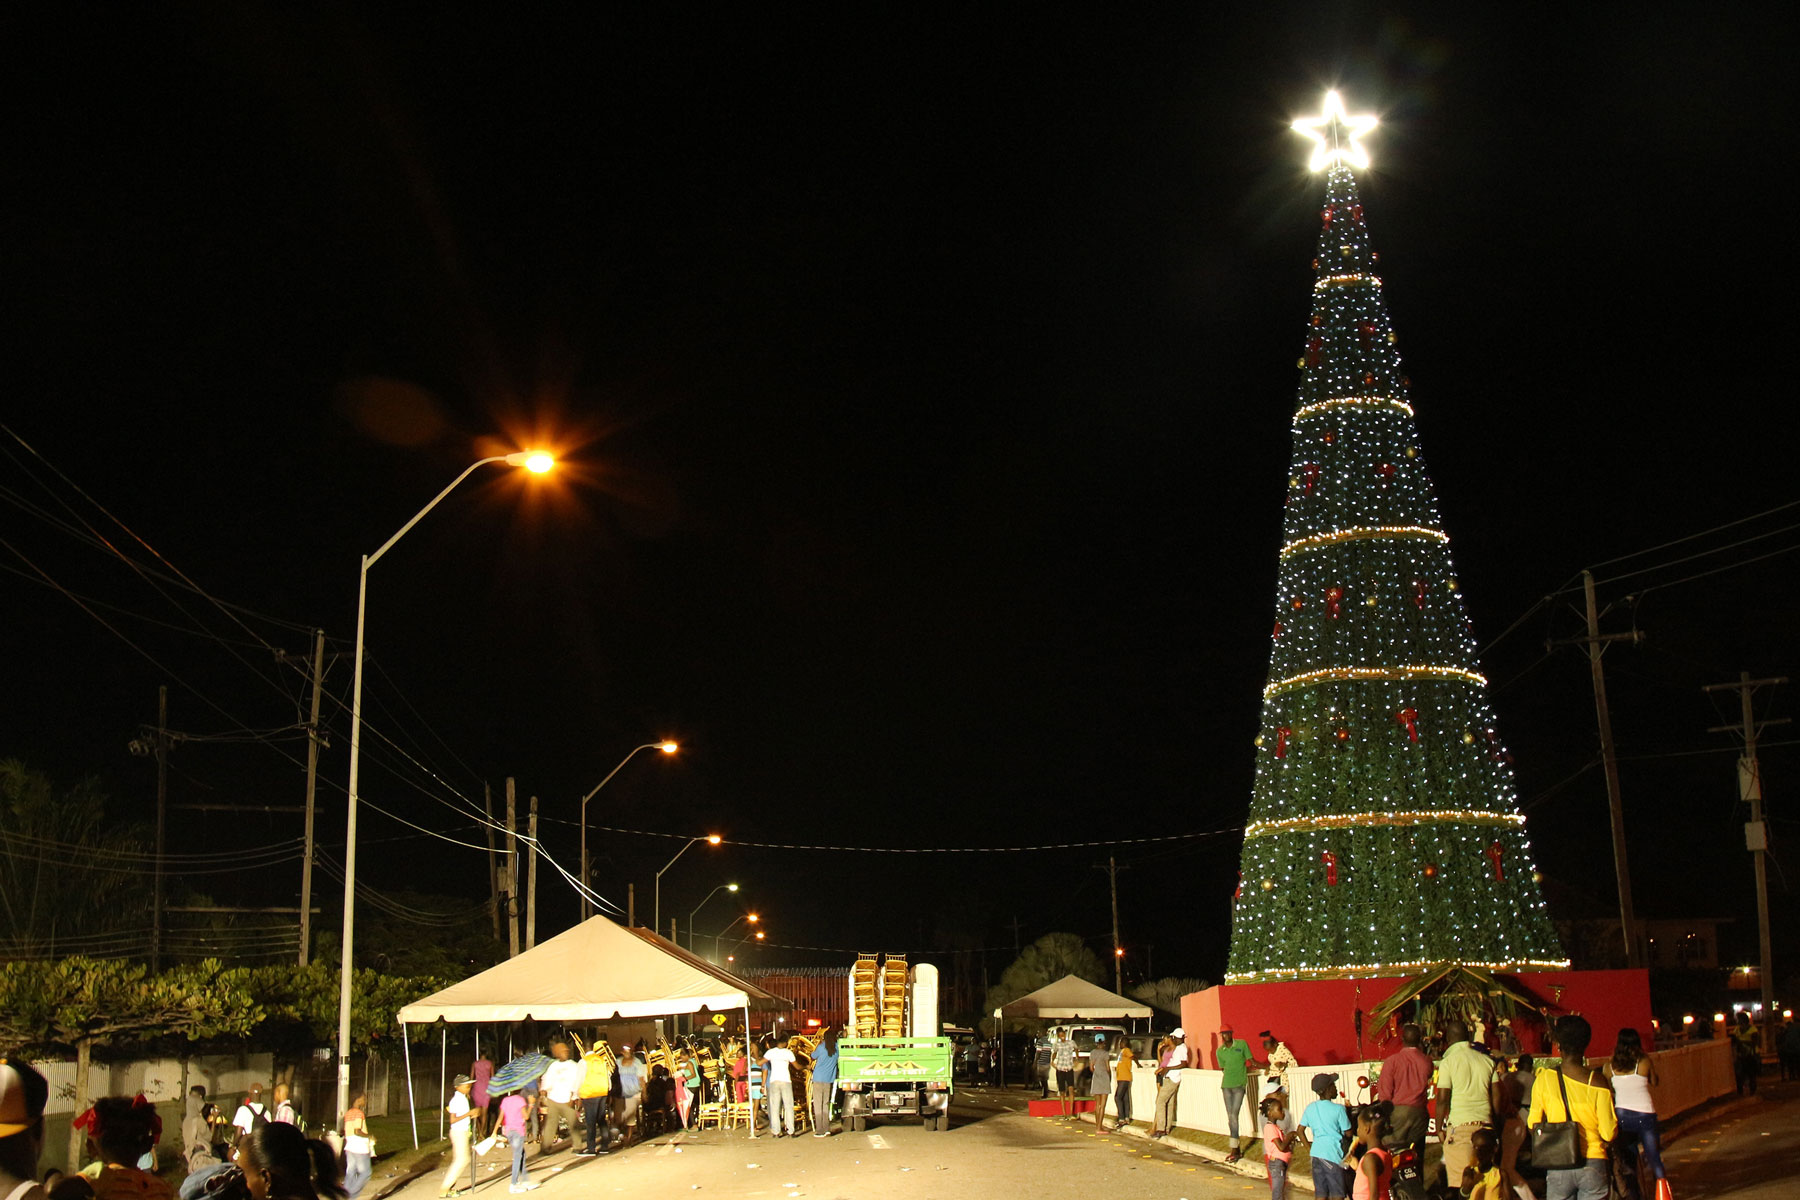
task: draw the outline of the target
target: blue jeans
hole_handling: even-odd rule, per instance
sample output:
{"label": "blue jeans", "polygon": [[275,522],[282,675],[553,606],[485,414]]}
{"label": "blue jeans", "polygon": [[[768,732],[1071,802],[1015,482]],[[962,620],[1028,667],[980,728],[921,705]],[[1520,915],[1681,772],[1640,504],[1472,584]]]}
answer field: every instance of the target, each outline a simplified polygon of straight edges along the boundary
{"label": "blue jeans", "polygon": [[525,1150],[526,1138],[524,1133],[508,1130],[507,1136],[512,1155],[511,1186],[515,1188],[527,1183],[529,1179],[525,1163],[526,1154]]}
{"label": "blue jeans", "polygon": [[1316,1200],[1347,1200],[1349,1194],[1346,1171],[1336,1159],[1325,1159],[1315,1155],[1311,1160],[1311,1169]]}
{"label": "blue jeans", "polygon": [[1606,1159],[1590,1159],[1581,1167],[1563,1170],[1550,1170],[1546,1172],[1546,1200],[1607,1200],[1610,1188],[1610,1175]]}
{"label": "blue jeans", "polygon": [[1271,1196],[1271,1200],[1285,1200],[1285,1192],[1288,1162],[1277,1158],[1267,1158],[1265,1162],[1268,1172]]}
{"label": "blue jeans", "polygon": [[1239,1137],[1239,1123],[1241,1114],[1245,1104],[1246,1087],[1223,1087],[1222,1093],[1228,1129],[1233,1148],[1235,1148]]}
{"label": "blue jeans", "polygon": [[[1666,1173],[1660,1155],[1660,1139],[1656,1114],[1618,1108],[1617,1114],[1621,1131],[1628,1136],[1620,1139],[1618,1145],[1627,1166],[1635,1173],[1637,1155],[1640,1149],[1656,1178],[1666,1178]],[[1632,1136],[1636,1138],[1636,1145],[1631,1141]]]}
{"label": "blue jeans", "polygon": [[346,1165],[344,1182],[348,1200],[355,1200],[372,1174],[372,1156],[366,1153],[351,1153],[347,1152],[345,1156]]}

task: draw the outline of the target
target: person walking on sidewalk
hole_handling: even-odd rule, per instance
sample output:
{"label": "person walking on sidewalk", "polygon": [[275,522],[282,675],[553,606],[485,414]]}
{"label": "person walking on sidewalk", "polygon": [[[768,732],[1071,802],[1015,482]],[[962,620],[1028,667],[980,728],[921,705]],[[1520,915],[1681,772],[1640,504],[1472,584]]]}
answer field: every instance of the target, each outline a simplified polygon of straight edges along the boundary
{"label": "person walking on sidewalk", "polygon": [[1151,1135],[1152,1139],[1164,1137],[1173,1129],[1181,1078],[1188,1063],[1189,1052],[1185,1040],[1185,1029],[1178,1027],[1160,1045],[1155,1075],[1158,1083],[1155,1113]]}
{"label": "person walking on sidewalk", "polygon": [[763,1056],[767,1071],[766,1084],[769,1123],[775,1137],[794,1137],[795,1129],[794,1098],[792,1076],[796,1061],[794,1053],[788,1048],[789,1034],[784,1031],[778,1036],[776,1044],[768,1049]]}
{"label": "person walking on sidewalk", "polygon": [[1612,1091],[1603,1075],[1586,1067],[1585,1058],[1593,1033],[1587,1019],[1572,1014],[1558,1019],[1552,1031],[1552,1040],[1561,1057],[1554,1072],[1535,1081],[1527,1122],[1529,1127],[1548,1120],[1579,1124],[1584,1157],[1580,1166],[1546,1171],[1546,1200],[1605,1200],[1609,1193],[1610,1179],[1607,1163],[1608,1145],[1617,1138],[1619,1126]]}
{"label": "person walking on sidewalk", "polygon": [[1221,1072],[1221,1086],[1229,1139],[1229,1152],[1225,1160],[1227,1164],[1239,1161],[1242,1156],[1240,1141],[1240,1118],[1244,1114],[1249,1070],[1259,1069],[1264,1065],[1254,1058],[1249,1043],[1236,1037],[1231,1026],[1227,1023],[1219,1031],[1219,1045],[1215,1053],[1218,1068]]}
{"label": "person walking on sidewalk", "polygon": [[[468,1075],[457,1074],[452,1081],[453,1092],[446,1109],[449,1120],[448,1137],[452,1155],[450,1166],[443,1177],[440,1197],[460,1196],[474,1185],[475,1179],[470,1150],[472,1127],[470,1093],[473,1081]],[[468,1187],[458,1187],[459,1178],[466,1167],[469,1171],[470,1178]]]}
{"label": "person walking on sidewalk", "polygon": [[[532,1102],[519,1091],[504,1096],[499,1107],[500,1130],[507,1139],[511,1151],[512,1165],[509,1192],[515,1194],[535,1189],[540,1185],[530,1180],[526,1163],[526,1142]],[[459,1076],[459,1080],[467,1078]]]}

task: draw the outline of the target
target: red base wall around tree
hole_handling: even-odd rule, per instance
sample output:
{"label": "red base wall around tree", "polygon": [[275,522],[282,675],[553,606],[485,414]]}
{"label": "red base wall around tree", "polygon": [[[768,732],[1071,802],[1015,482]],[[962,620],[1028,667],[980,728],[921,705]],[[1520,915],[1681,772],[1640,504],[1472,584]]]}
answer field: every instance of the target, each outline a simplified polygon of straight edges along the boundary
{"label": "red base wall around tree", "polygon": [[[1366,1015],[1405,982],[1403,977],[1219,985],[1181,998],[1182,1022],[1200,1067],[1214,1068],[1219,1029],[1226,1022],[1260,1054],[1259,1033],[1267,1029],[1285,1042],[1302,1065],[1324,1065],[1382,1059],[1400,1046],[1394,1021],[1375,1029]],[[1594,1028],[1589,1056],[1610,1055],[1619,1028],[1636,1027],[1647,1045],[1654,1043],[1647,972],[1642,969],[1519,973],[1515,977],[1537,995],[1568,1012],[1582,1014]],[[1530,1018],[1514,1023],[1522,1051],[1538,1056],[1549,1052],[1542,1023]],[[1490,1031],[1489,1045],[1496,1044],[1497,1033]]]}

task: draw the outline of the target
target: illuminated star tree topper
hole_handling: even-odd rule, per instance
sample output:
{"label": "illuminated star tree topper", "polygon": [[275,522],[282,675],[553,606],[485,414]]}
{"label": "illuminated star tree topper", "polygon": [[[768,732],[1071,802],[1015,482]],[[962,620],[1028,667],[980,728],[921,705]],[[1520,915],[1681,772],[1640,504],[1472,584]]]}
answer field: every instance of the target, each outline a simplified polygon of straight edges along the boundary
{"label": "illuminated star tree topper", "polygon": [[1335,89],[1325,93],[1323,109],[1318,118],[1302,118],[1291,123],[1294,130],[1314,139],[1315,146],[1308,168],[1313,171],[1320,171],[1340,162],[1355,168],[1366,169],[1370,164],[1369,154],[1358,140],[1375,128],[1378,122],[1374,115],[1347,116],[1341,96]]}

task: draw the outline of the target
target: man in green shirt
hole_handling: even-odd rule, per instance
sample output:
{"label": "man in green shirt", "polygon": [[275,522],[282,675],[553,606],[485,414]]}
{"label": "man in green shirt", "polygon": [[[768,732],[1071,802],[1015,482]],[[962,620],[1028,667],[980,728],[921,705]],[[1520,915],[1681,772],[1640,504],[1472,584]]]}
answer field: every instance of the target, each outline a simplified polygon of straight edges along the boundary
{"label": "man in green shirt", "polygon": [[1459,1186],[1464,1168],[1472,1162],[1472,1138],[1475,1130],[1489,1127],[1497,1104],[1500,1081],[1495,1060],[1470,1045],[1468,1027],[1463,1022],[1452,1020],[1445,1025],[1448,1046],[1438,1066],[1434,1109],[1443,1150],[1443,1163],[1448,1187]]}
{"label": "man in green shirt", "polygon": [[1219,1044],[1215,1054],[1217,1066],[1222,1073],[1221,1085],[1230,1141],[1230,1151],[1225,1162],[1234,1163],[1241,1158],[1239,1127],[1240,1114],[1245,1105],[1248,1069],[1259,1069],[1264,1065],[1253,1058],[1249,1042],[1236,1038],[1229,1024],[1219,1030]]}

